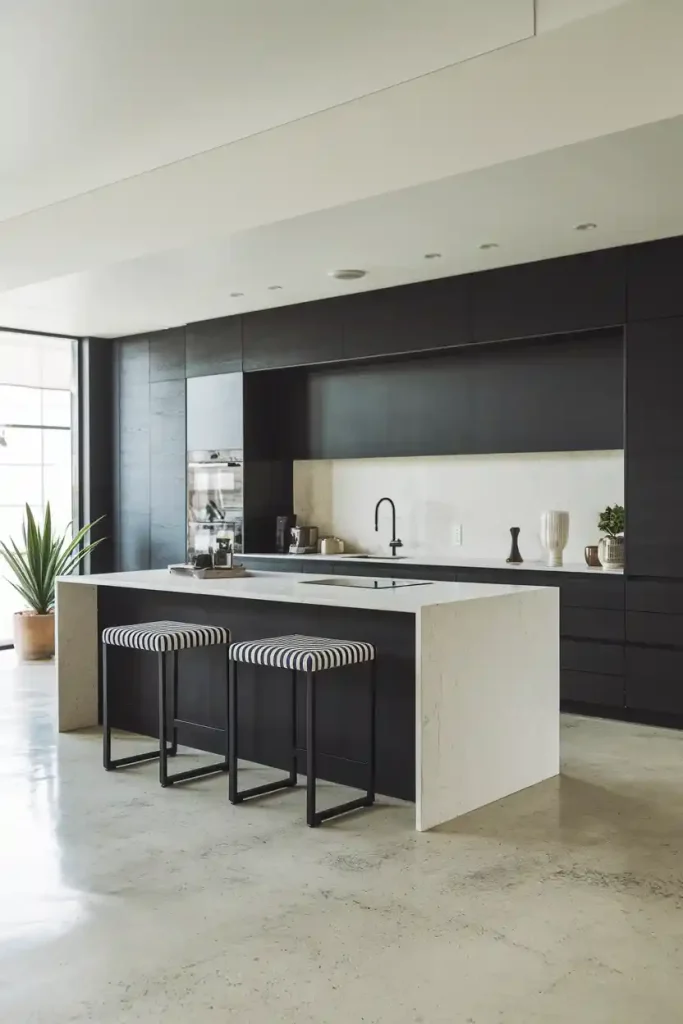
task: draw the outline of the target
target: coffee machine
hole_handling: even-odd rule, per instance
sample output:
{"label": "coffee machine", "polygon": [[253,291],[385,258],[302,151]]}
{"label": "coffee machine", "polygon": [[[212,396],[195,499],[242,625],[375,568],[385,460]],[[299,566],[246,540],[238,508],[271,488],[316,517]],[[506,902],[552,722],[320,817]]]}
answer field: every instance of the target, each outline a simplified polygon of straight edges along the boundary
{"label": "coffee machine", "polygon": [[289,554],[308,554],[317,553],[318,547],[318,526],[293,526],[291,530],[291,542],[289,548]]}

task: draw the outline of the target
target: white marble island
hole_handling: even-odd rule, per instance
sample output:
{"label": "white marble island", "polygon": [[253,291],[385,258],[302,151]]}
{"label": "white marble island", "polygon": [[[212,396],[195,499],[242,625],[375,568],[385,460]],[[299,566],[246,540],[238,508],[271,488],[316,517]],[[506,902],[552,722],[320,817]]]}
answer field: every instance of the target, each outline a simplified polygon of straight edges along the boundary
{"label": "white marble island", "polygon": [[[371,640],[378,650],[378,791],[416,799],[416,828],[424,831],[559,773],[559,594],[555,588],[479,584],[396,581],[401,586],[374,588],[370,579],[259,572],[242,579],[210,581],[172,575],[163,569],[65,578],[57,587],[57,656],[60,729],[64,731],[98,724],[98,636],[103,625],[155,618],[220,622],[232,627],[235,639],[292,632]],[[329,723],[328,777],[334,781],[348,781],[335,773],[344,760],[345,743],[355,746],[353,702],[357,680],[348,675],[329,682],[337,688],[336,719]],[[350,709],[347,722],[338,712],[346,686]],[[277,697],[276,682],[266,677],[257,684],[270,688],[271,704]],[[127,692],[127,708],[146,681]],[[263,728],[274,735],[278,716]],[[361,586],[338,585],[352,578]],[[224,685],[218,676],[211,685]]]}

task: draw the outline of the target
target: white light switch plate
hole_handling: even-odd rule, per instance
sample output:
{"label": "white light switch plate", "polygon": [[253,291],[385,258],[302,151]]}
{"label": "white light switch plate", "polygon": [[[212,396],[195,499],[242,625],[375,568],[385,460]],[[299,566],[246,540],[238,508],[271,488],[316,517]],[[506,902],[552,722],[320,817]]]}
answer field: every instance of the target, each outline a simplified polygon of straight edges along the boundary
{"label": "white light switch plate", "polygon": [[461,546],[463,542],[463,531],[462,524],[455,524],[452,529],[452,541],[455,546]]}

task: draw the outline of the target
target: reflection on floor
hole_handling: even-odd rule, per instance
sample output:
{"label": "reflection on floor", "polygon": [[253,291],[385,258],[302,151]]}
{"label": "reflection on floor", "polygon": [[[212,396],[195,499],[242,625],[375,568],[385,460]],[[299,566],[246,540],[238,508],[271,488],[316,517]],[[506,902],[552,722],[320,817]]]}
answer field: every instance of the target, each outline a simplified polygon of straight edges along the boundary
{"label": "reflection on floor", "polygon": [[683,839],[683,737],[675,732],[578,719],[563,722],[564,776],[464,818],[446,831],[421,835],[412,832],[412,808],[388,805],[312,832],[302,824],[303,791],[232,809],[227,803],[225,777],[162,792],[152,764],[112,776],[102,772],[97,734],[55,735],[53,668],[42,664],[15,670],[12,652],[0,656],[0,1020],[29,1024],[95,1021],[101,1024],[231,1021],[243,1024],[390,1022],[394,1024],[483,1024],[679,1022],[683,995],[682,857]]}

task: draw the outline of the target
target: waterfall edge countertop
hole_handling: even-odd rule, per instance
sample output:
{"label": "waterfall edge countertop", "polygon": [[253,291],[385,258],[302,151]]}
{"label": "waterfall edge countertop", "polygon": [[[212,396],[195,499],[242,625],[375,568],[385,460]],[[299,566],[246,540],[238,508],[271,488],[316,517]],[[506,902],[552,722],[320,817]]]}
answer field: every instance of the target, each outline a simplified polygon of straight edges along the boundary
{"label": "waterfall edge countertop", "polygon": [[[557,587],[424,581],[414,585],[368,589],[339,585],[342,579],[368,584],[368,578],[260,571],[239,579],[208,580],[170,574],[166,569],[60,578],[57,585],[57,686],[59,731],[98,726],[101,684],[100,634],[108,626],[160,620],[226,625],[236,641],[294,634],[370,642],[377,652],[377,793],[415,802],[416,829],[424,831],[559,774],[559,591]],[[353,666],[320,674],[319,724],[321,776],[333,783],[360,787],[367,741],[366,686],[361,667]],[[225,750],[224,714],[226,686],[225,651],[180,652],[179,679],[184,722],[180,727],[180,744],[215,753]],[[149,652],[113,648],[108,654],[111,720],[114,728],[150,736],[158,735],[157,663]],[[283,752],[283,675],[268,667],[251,666],[242,683],[253,695],[239,703],[244,758],[282,769]],[[174,801],[161,791],[157,799]]]}
{"label": "waterfall edge countertop", "polygon": [[[511,585],[424,581],[411,586],[387,587],[375,590],[316,584],[328,578],[324,575],[252,571],[248,576],[234,579],[205,580],[179,575],[160,569],[78,576],[60,578],[59,583],[88,584],[100,587],[119,587],[215,597],[312,605],[327,605],[381,611],[416,613],[425,607],[508,595],[540,588]],[[344,577],[335,576],[336,582]]]}

